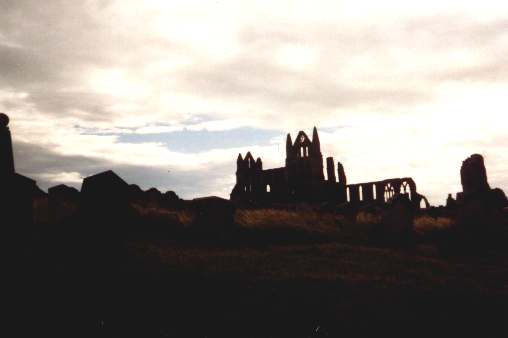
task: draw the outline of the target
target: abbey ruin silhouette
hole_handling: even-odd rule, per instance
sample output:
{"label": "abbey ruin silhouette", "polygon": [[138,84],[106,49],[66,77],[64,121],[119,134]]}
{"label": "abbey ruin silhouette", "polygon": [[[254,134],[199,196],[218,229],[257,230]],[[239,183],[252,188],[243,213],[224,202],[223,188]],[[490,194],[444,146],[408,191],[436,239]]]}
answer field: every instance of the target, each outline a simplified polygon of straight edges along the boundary
{"label": "abbey ruin silhouette", "polygon": [[249,151],[244,158],[239,154],[237,160],[236,183],[231,193],[231,200],[239,202],[255,203],[259,202],[264,203],[276,202],[280,203],[303,202],[322,202],[349,203],[354,205],[375,204],[383,205],[396,196],[402,195],[408,198],[415,208],[419,208],[423,200],[426,207],[430,207],[426,197],[418,193],[416,184],[411,177],[385,179],[380,181],[348,184],[344,168],[341,162],[337,162],[337,176],[335,172],[335,163],[333,157],[326,157],[327,180],[323,173],[323,157],[317,128],[313,127],[312,141],[304,131],[299,131],[294,142],[288,133],[286,140],[286,163],[285,167],[264,170],[261,158],[255,159]]}

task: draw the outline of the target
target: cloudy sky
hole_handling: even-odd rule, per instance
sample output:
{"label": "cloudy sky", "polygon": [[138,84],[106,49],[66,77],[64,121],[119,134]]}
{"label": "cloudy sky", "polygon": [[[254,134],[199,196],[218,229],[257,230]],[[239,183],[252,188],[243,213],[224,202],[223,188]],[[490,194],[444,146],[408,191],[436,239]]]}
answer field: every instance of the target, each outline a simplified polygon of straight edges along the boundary
{"label": "cloudy sky", "polygon": [[461,161],[472,153],[484,153],[490,184],[508,190],[508,2],[504,1],[337,1],[251,1],[241,0],[132,1],[0,0],[0,110],[10,115],[18,172],[35,178],[43,189],[61,182],[80,187],[82,177],[112,168],[131,184],[174,191],[185,198],[214,194],[227,197],[233,186],[237,154],[249,150],[263,159],[265,168],[283,166],[285,157],[285,134],[318,127],[324,156],[332,156],[343,163],[350,183],[410,175],[433,204],[443,203],[448,192],[461,191],[459,172]]}

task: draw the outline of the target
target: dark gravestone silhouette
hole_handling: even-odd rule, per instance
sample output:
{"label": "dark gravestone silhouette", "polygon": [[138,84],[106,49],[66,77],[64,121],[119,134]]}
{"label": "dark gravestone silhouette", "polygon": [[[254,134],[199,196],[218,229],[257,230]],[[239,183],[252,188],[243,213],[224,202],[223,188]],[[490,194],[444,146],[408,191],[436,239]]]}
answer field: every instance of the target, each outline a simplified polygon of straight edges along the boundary
{"label": "dark gravestone silhouette", "polygon": [[62,184],[55,186],[48,189],[49,218],[51,223],[55,224],[56,223],[64,222],[71,217],[77,212],[79,204],[80,195],[79,191],[75,188]]}
{"label": "dark gravestone silhouette", "polygon": [[53,198],[57,199],[66,200],[71,200],[75,201],[79,199],[79,192],[76,188],[72,187],[70,187],[64,184],[59,184],[61,185],[54,186],[48,189],[48,195]]}
{"label": "dark gravestone silhouette", "polygon": [[110,170],[87,177],[83,180],[81,192],[81,210],[85,218],[91,222],[90,227],[94,227],[98,226],[102,227],[101,231],[106,232],[114,232],[124,228],[125,224],[121,224],[127,221],[130,214],[129,200],[130,190],[129,185],[114,172]]}
{"label": "dark gravestone silhouette", "polygon": [[140,202],[142,201],[144,197],[144,193],[143,191],[138,185],[134,184],[130,184],[128,190],[129,188],[129,192],[128,197],[131,202]]}
{"label": "dark gravestone silhouette", "polygon": [[98,174],[87,177],[83,180],[81,195],[80,217],[86,240],[85,246],[91,260],[99,268],[103,267],[107,269],[112,268],[118,263],[124,253],[124,241],[127,234],[135,220],[135,214],[130,206],[129,195],[131,190],[128,184],[116,174],[110,170]]}
{"label": "dark gravestone silhouette", "polygon": [[400,195],[395,196],[390,200],[382,214],[381,228],[379,231],[380,239],[387,244],[401,246],[409,246],[413,244],[413,222],[416,209],[413,203],[409,199],[407,195],[398,194]]}
{"label": "dark gravestone silhouette", "polygon": [[155,188],[151,188],[144,192],[144,199],[148,206],[156,207],[160,206],[163,199],[162,193],[159,190]]}
{"label": "dark gravestone silhouette", "polygon": [[446,206],[447,208],[454,209],[456,206],[456,201],[452,196],[452,194],[448,194],[448,196],[446,202]]}
{"label": "dark gravestone silhouette", "polygon": [[229,229],[234,225],[235,209],[234,205],[231,201],[215,196],[198,198],[190,200],[189,207],[193,215],[192,227],[198,231],[204,233],[211,233]]}
{"label": "dark gravestone silhouette", "polygon": [[144,206],[144,207],[157,208],[175,209],[181,207],[182,201],[174,191],[168,191],[164,193],[155,188],[151,188],[144,192],[138,185],[132,184],[128,188],[129,191],[128,196],[129,201]]}
{"label": "dark gravestone silhouette", "polygon": [[163,197],[162,202],[164,207],[169,208],[180,208],[182,204],[182,201],[177,194],[173,191],[168,191],[164,193],[162,197]]}
{"label": "dark gravestone silhouette", "polygon": [[81,191],[82,192],[85,203],[99,204],[100,203],[109,201],[110,204],[123,203],[128,200],[129,185],[115,173],[113,171],[109,170],[84,178]]}

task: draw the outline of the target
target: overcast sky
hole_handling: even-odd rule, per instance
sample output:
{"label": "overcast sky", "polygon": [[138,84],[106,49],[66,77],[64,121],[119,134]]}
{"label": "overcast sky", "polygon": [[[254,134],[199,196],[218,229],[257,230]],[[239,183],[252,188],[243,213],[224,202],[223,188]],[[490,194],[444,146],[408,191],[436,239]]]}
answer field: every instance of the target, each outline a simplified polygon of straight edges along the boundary
{"label": "overcast sky", "polygon": [[43,189],[63,182],[80,188],[82,177],[112,168],[131,184],[174,191],[185,199],[212,194],[227,197],[233,186],[237,154],[249,151],[263,159],[265,169],[285,165],[285,133],[319,128],[323,154],[343,163],[350,183],[406,176],[414,177],[420,193],[427,195],[432,204],[443,204],[448,192],[461,191],[459,171],[462,160],[474,152],[484,154],[491,186],[508,189],[508,1],[265,1],[154,1],[80,1],[0,0],[0,110],[10,115],[18,172],[35,178]]}

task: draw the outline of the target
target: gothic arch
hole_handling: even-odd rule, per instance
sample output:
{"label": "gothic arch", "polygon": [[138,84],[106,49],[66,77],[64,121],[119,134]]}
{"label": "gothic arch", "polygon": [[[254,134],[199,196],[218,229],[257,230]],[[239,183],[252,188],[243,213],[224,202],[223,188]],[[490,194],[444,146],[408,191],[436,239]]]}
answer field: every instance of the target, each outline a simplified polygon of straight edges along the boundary
{"label": "gothic arch", "polygon": [[406,181],[403,181],[400,187],[400,194],[407,194],[410,200],[412,200],[412,195],[411,188],[410,184]]}
{"label": "gothic arch", "polygon": [[395,195],[395,190],[394,186],[390,183],[387,183],[384,188],[384,201],[387,202]]}

